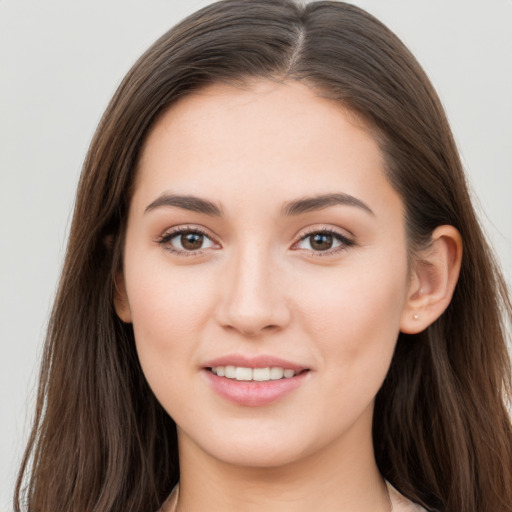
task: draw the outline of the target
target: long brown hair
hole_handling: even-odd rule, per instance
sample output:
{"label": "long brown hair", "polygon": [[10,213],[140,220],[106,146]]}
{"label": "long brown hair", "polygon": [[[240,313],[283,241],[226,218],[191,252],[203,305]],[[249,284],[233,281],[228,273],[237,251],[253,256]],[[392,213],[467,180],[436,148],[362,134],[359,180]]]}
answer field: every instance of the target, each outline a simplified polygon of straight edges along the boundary
{"label": "long brown hair", "polygon": [[406,496],[432,510],[451,512],[512,511],[512,429],[507,407],[511,391],[511,368],[506,346],[506,323],[512,316],[512,306],[502,278],[472,208],[461,164],[445,115],[432,86],[413,56],[392,32],[365,11],[341,2],[313,2],[301,7],[290,0],[228,0],[205,7],[165,34],[140,58],[122,82],[100,122],[84,164],[63,271],[48,330],[40,379],[35,422],[16,487],[15,509],[42,512],[156,511],[179,478],[175,425],[156,400],[145,381],[136,355],[132,327],[119,321],[113,308],[114,276],[121,263],[124,230],[139,151],[157,116],[181,97],[214,82],[240,83],[254,77],[305,81],[322,95],[336,99],[365,121],[385,155],[387,176],[405,203],[409,241],[412,251],[428,242],[431,233],[438,225],[449,224],[459,229],[465,245],[460,279],[450,306],[436,322],[419,335],[400,334],[389,373],[376,398],[373,435],[377,463],[382,474]]}

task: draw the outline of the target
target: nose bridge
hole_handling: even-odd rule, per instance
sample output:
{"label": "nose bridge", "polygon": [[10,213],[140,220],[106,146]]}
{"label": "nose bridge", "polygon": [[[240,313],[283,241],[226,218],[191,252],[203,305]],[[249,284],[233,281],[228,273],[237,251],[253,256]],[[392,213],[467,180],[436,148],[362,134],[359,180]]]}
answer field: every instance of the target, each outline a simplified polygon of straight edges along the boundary
{"label": "nose bridge", "polygon": [[255,243],[248,240],[234,251],[228,263],[229,269],[227,277],[229,281],[226,291],[222,301],[220,320],[224,326],[233,328],[247,335],[256,335],[263,330],[283,328],[289,320],[289,310],[281,287],[278,281],[279,272],[275,254],[262,243]]}

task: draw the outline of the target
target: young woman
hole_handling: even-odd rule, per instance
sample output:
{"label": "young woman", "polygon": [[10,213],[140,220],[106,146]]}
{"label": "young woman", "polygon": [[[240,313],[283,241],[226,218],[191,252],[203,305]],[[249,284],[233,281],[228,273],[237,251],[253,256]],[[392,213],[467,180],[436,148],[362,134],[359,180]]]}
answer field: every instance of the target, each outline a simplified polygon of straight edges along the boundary
{"label": "young woman", "polygon": [[64,268],[51,320],[41,376],[36,420],[17,485],[15,509],[37,511],[265,510],[294,511],[512,511],[512,430],[507,407],[511,387],[505,323],[512,316],[509,297],[471,206],[460,161],[441,105],[425,74],[403,44],[380,22],[356,7],[336,2],[314,2],[302,7],[286,0],[224,1],[201,10],[164,35],[137,62],[118,89],[101,122],[84,165]]}

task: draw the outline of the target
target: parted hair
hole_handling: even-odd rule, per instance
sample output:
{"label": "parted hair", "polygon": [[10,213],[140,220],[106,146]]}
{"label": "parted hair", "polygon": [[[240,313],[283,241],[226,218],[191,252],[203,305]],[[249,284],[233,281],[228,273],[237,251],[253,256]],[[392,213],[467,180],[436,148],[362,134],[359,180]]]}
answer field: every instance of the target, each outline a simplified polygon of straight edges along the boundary
{"label": "parted hair", "polygon": [[248,79],[297,80],[309,84],[319,95],[334,99],[363,120],[384,154],[386,175],[404,202],[410,254],[428,244],[434,228],[448,223],[458,229],[465,245],[460,277],[451,302],[443,316],[418,335],[400,334],[388,375],[376,398],[373,427],[375,456],[382,475],[411,500],[438,512],[512,512],[512,427],[508,409],[511,393],[511,369],[506,336],[512,313],[511,298],[474,212],[462,166],[443,108],[426,75],[404,44],[383,24],[360,8],[341,2],[312,2],[302,6],[290,0],[225,0],[203,8],[167,32],[144,53],[123,80],[105,112],[92,141],[81,174],[65,261],[48,329],[41,370],[34,424],[17,481],[14,502],[15,511],[48,512],[155,512],[180,478],[175,425],[151,392],[138,362],[132,327],[119,321],[113,306],[114,278],[121,266],[124,235],[140,150],[157,117],[181,98],[212,83],[244,84]]}

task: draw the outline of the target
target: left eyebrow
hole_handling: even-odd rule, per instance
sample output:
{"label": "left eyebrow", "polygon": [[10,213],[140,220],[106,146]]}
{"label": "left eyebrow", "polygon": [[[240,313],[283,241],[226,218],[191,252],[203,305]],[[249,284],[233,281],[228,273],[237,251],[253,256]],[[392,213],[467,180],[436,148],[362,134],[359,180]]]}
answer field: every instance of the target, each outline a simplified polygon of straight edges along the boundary
{"label": "left eyebrow", "polygon": [[146,207],[145,213],[160,207],[175,207],[211,216],[222,216],[221,208],[212,202],[195,196],[187,195],[163,194]]}
{"label": "left eyebrow", "polygon": [[341,205],[356,207],[361,209],[372,215],[375,215],[367,204],[355,197],[344,193],[332,193],[330,194],[326,194],[303,198],[285,203],[282,209],[282,214],[286,216],[294,216],[309,212],[323,209],[334,206]]}

